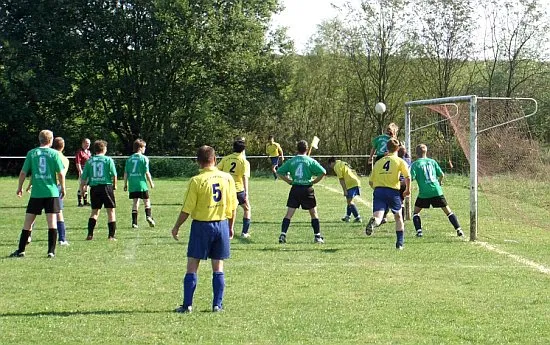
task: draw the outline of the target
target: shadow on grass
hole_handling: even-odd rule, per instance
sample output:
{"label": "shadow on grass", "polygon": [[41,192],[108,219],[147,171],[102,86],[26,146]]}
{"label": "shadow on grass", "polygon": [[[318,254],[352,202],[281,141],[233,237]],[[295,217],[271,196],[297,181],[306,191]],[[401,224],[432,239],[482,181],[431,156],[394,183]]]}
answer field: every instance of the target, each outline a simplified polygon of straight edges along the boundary
{"label": "shadow on grass", "polygon": [[282,246],[272,247],[254,248],[248,247],[244,248],[235,247],[237,248],[231,248],[232,251],[250,251],[273,252],[314,252],[331,253],[335,253],[341,249],[335,248],[320,248],[319,246],[315,247],[315,246],[309,248],[297,247],[290,247],[286,245],[280,245]]}
{"label": "shadow on grass", "polygon": [[35,317],[54,316],[65,317],[85,315],[109,315],[132,314],[159,314],[168,312],[173,313],[173,309],[168,310],[153,310],[149,311],[145,310],[108,310],[86,311],[51,311],[20,313],[22,312],[12,313],[0,313],[0,318],[15,317]]}
{"label": "shadow on grass", "polygon": [[0,209],[26,209],[27,207],[26,205],[23,205],[19,206],[0,206]]}

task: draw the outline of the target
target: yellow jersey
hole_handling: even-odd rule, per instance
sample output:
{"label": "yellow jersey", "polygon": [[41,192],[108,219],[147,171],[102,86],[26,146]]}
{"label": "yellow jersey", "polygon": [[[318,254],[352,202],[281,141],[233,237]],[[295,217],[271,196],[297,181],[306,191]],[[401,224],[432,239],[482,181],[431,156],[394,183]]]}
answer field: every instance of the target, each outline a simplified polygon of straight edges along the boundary
{"label": "yellow jersey", "polygon": [[339,179],[344,179],[344,182],[347,190],[355,187],[359,187],[361,185],[359,177],[356,174],[352,169],[347,163],[340,160],[336,160],[334,167],[334,171],[336,175]]}
{"label": "yellow jersey", "polygon": [[397,156],[397,152],[386,156],[380,159],[375,163],[370,179],[373,188],[380,187],[385,187],[400,190],[400,175],[402,174],[404,178],[411,178],[407,164],[404,160]]}
{"label": "yellow jersey", "polygon": [[182,211],[189,214],[193,220],[202,221],[218,221],[227,219],[232,217],[232,212],[236,209],[238,204],[235,187],[235,183],[231,175],[221,171],[214,167],[201,169],[198,175],[194,176],[189,182],[188,188],[185,195]]}
{"label": "yellow jersey", "polygon": [[69,167],[69,159],[61,152],[59,152],[59,155],[63,164],[64,167],[62,171],[64,175],[66,175],[68,171]]}
{"label": "yellow jersey", "polygon": [[283,152],[281,147],[278,143],[274,142],[275,143],[268,143],[266,146],[266,153],[269,157],[273,157],[282,156]]}
{"label": "yellow jersey", "polygon": [[244,191],[244,177],[249,178],[250,176],[250,164],[246,159],[244,154],[235,152],[222,158],[219,164],[218,162],[217,168],[220,170],[231,174],[235,182],[236,192],[240,192]]}

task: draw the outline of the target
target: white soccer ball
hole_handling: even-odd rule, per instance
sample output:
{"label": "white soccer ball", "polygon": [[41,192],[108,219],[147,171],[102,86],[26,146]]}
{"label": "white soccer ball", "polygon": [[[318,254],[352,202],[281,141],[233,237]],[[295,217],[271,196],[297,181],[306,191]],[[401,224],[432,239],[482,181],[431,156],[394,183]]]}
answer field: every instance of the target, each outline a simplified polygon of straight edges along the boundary
{"label": "white soccer ball", "polygon": [[375,105],[375,109],[376,113],[381,114],[383,114],[386,110],[386,105],[384,103],[380,102]]}

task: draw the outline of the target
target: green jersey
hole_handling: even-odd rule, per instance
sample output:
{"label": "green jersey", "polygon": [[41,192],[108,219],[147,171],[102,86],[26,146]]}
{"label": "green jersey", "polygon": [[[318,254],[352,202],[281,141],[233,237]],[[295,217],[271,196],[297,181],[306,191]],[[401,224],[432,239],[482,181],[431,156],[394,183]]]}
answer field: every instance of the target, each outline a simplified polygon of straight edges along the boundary
{"label": "green jersey", "polygon": [[292,180],[292,185],[311,185],[312,183],[313,176],[317,176],[324,175],[326,171],[317,161],[310,157],[305,155],[297,155],[291,159],[286,161],[281,167],[277,169],[277,174],[284,175],[290,173]]}
{"label": "green jersey", "polygon": [[42,198],[59,197],[59,192],[57,185],[56,174],[63,171],[64,167],[57,150],[45,147],[43,148],[36,148],[28,152],[23,166],[22,171],[31,176],[32,182],[31,198]]}
{"label": "green jersey", "polygon": [[146,173],[149,172],[149,159],[144,155],[140,153],[135,153],[127,159],[125,166],[125,171],[127,176],[128,184],[128,192],[143,192],[148,191],[148,189],[146,177]]}
{"label": "green jersey", "polygon": [[376,157],[383,156],[387,153],[387,143],[391,138],[389,135],[385,134],[375,137],[372,141],[372,145],[375,150]]}
{"label": "green jersey", "polygon": [[88,180],[88,184],[91,186],[103,185],[107,185],[112,184],[113,176],[114,178],[117,174],[114,162],[111,157],[103,155],[94,155],[86,162],[81,179]]}
{"label": "green jersey", "polygon": [[412,179],[417,181],[419,189],[419,198],[430,198],[444,195],[438,179],[443,173],[438,163],[434,160],[430,158],[420,158],[413,162],[410,170]]}

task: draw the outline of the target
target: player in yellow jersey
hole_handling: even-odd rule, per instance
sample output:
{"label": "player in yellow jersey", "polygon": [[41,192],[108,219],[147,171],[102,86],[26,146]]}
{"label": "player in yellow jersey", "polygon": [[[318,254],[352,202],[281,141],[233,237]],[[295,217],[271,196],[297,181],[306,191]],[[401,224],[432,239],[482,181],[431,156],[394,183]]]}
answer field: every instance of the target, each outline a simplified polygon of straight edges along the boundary
{"label": "player in yellow jersey", "polygon": [[275,180],[278,178],[277,171],[278,166],[283,164],[284,158],[284,154],[282,149],[280,145],[274,141],[273,135],[268,136],[268,142],[266,145],[266,153],[271,161],[271,169]]}
{"label": "player in yellow jersey", "polygon": [[347,202],[346,215],[342,219],[342,221],[349,222],[352,214],[354,215],[354,222],[362,223],[361,217],[353,200],[355,197],[360,195],[360,179],[348,164],[340,160],[336,160],[335,157],[331,157],[328,161],[329,165],[334,171],[338,178]]}
{"label": "player in yellow jersey", "polygon": [[200,167],[200,172],[190,180],[184,199],[184,203],[177,220],[172,230],[172,235],[175,240],[179,240],[178,234],[181,226],[189,217],[193,218],[189,237],[187,255],[187,267],[183,282],[183,304],[174,311],[181,313],[188,313],[192,311],[193,297],[198,280],[197,273],[201,260],[211,259],[213,275],[212,281],[213,289],[213,301],[212,308],[213,312],[221,311],[225,284],[223,265],[223,261],[230,257],[230,240],[233,236],[233,227],[236,214],[237,200],[234,180],[231,175],[217,169],[215,152],[213,148],[208,146],[201,146],[197,152],[197,160]]}
{"label": "player in yellow jersey", "polygon": [[405,161],[397,156],[397,152],[400,146],[399,140],[391,138],[387,144],[388,154],[376,162],[373,168],[369,182],[370,186],[374,189],[373,196],[373,216],[369,221],[366,227],[366,235],[370,236],[376,226],[380,225],[386,208],[390,209],[394,215],[396,223],[396,234],[397,238],[396,245],[396,249],[403,249],[404,241],[404,225],[401,213],[400,182],[400,175],[404,176],[405,186],[404,196],[410,195],[410,175],[409,170]]}
{"label": "player in yellow jersey", "polygon": [[235,181],[236,192],[238,203],[244,210],[243,219],[243,224],[241,236],[244,238],[250,238],[249,230],[251,219],[251,208],[249,200],[248,183],[250,176],[250,164],[243,153],[246,147],[244,140],[236,140],[233,144],[233,153],[224,157],[217,166],[217,168],[225,172],[230,173]]}

